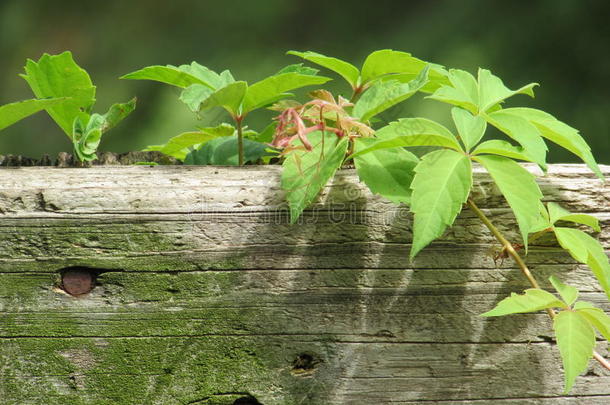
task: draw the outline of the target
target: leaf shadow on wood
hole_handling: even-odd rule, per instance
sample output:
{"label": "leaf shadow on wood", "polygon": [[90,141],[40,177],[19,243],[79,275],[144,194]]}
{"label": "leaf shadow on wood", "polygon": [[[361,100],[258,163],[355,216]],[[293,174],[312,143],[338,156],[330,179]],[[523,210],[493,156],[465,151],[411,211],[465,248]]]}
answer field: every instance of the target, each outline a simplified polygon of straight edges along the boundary
{"label": "leaf shadow on wood", "polygon": [[[320,269],[330,267],[327,272],[335,275],[334,283],[323,287],[343,289],[341,294],[334,293],[332,300],[341,299],[352,308],[352,320],[348,325],[350,333],[336,334],[339,351],[332,360],[340,378],[328,388],[327,400],[342,401],[351,399],[378,400],[380,395],[392,400],[433,399],[486,399],[503,395],[507,398],[534,393],[544,379],[543,367],[537,359],[537,352],[521,354],[515,350],[508,350],[501,343],[513,341],[511,334],[519,335],[519,322],[510,321],[489,335],[484,319],[479,317],[481,305],[488,303],[497,289],[506,290],[501,283],[493,283],[493,269],[482,265],[481,248],[463,249],[454,243],[438,242],[431,247],[412,263],[408,261],[410,234],[410,218],[404,206],[390,213],[382,211],[389,206],[362,199],[358,200],[357,191],[349,191],[350,186],[342,183],[340,172],[336,177],[331,193],[324,196],[328,211],[324,214],[342,218],[337,221],[344,235],[359,235],[356,241],[345,238],[331,247],[312,243],[302,253],[307,268]],[[499,384],[511,376],[507,370],[518,373],[524,363],[528,363],[527,386],[513,387],[504,383],[502,389],[488,388],[490,379]],[[394,386],[386,393],[387,385],[375,383],[378,378],[392,378]],[[349,193],[356,194],[355,205],[345,209],[344,203]],[[422,382],[415,390],[412,384],[415,378]],[[363,386],[368,389],[367,393],[357,393]],[[343,206],[344,211],[337,213],[336,205]],[[347,282],[346,273],[352,273]]]}
{"label": "leaf shadow on wood", "polygon": [[[319,312],[310,312],[307,320],[301,319],[308,333],[315,333],[313,339],[323,343],[322,363],[311,379],[300,383],[300,398],[313,401],[319,398],[334,403],[356,400],[372,401],[391,400],[493,398],[501,391],[508,398],[516,395],[506,383],[501,390],[488,388],[490,378],[499,383],[511,377],[503,368],[517,372],[524,362],[532,363],[527,374],[532,387],[542,382],[543,371],[536,364],[513,352],[502,349],[503,339],[511,340],[510,333],[516,333],[514,322],[486,338],[485,320],[478,317],[482,305],[490,303],[499,283],[493,283],[493,269],[485,268],[479,247],[463,249],[454,243],[439,242],[423,252],[413,263],[409,263],[410,217],[407,207],[397,207],[362,195],[361,187],[345,182],[339,171],[329,192],[323,192],[316,205],[304,212],[301,223],[293,228],[293,236],[300,243],[285,248],[296,261],[289,266],[299,271],[292,273],[291,292],[281,295],[287,305],[305,299]],[[532,394],[536,390],[518,386],[517,392]]]}

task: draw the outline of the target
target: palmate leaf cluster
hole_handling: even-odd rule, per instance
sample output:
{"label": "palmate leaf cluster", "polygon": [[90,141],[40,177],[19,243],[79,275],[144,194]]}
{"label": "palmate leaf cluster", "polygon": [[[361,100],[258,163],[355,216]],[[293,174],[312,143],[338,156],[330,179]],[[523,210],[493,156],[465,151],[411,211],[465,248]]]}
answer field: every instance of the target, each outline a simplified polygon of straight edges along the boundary
{"label": "palmate leaf cluster", "polygon": [[[562,311],[555,317],[553,326],[563,362],[565,373],[565,392],[569,391],[573,385],[577,376],[585,371],[592,356],[596,341],[596,330],[604,338],[610,342],[610,318],[604,311],[585,301],[577,301],[578,289],[561,283],[556,277],[551,277],[550,281],[560,295],[561,301],[551,299],[552,294],[540,289],[528,289],[523,296],[514,295],[502,301],[492,310],[482,315],[487,316],[495,316],[536,311],[558,307]],[[556,225],[568,222],[588,226],[597,232],[601,231],[597,218],[589,215],[572,213],[549,201],[546,207],[540,206],[541,218],[537,229],[553,232],[560,245],[571,254],[574,259],[590,268],[605,292],[610,299],[610,264],[603,248],[598,241],[582,230]],[[547,298],[536,303],[529,298],[538,296]]]}
{"label": "palmate leaf cluster", "polygon": [[[367,124],[382,112],[408,99],[419,91],[429,92],[439,88],[448,82],[444,68],[426,63],[408,53],[389,50],[382,50],[371,53],[364,62],[361,69],[341,60],[312,52],[299,52],[293,51],[289,53],[334,71],[345,79],[351,88],[351,100],[353,104],[351,116]],[[383,129],[376,132],[376,138],[362,137],[349,138],[353,150],[357,153],[351,157],[360,177],[374,193],[378,193],[396,203],[409,203],[411,194],[410,185],[414,175],[413,169],[419,160],[414,154],[404,149],[393,146],[385,148],[377,147],[379,141],[384,139]],[[326,183],[308,182],[308,178],[319,179],[323,167],[330,171],[327,160],[331,158],[328,154],[320,154],[319,165],[313,166],[311,173],[296,181],[290,170],[286,170],[292,163],[290,155],[285,159],[282,180],[283,186],[287,191],[290,206],[291,222],[296,222],[305,207],[313,201],[309,194],[317,195]],[[292,193],[307,187],[308,193],[297,192],[302,199],[295,198]],[[345,159],[333,163],[332,173],[339,168]]]}
{"label": "palmate leaf cluster", "polygon": [[70,51],[57,55],[44,54],[38,61],[28,60],[25,69],[26,73],[22,75],[38,98],[48,98],[65,99],[59,104],[47,107],[47,112],[72,141],[76,155],[82,161],[90,161],[96,159],[96,151],[104,133],[115,126],[132,112],[135,108],[135,98],[125,103],[118,103],[111,106],[105,114],[92,113],[95,102],[96,89],[86,71],[76,64]]}
{"label": "palmate leaf cluster", "polygon": [[233,120],[233,126],[225,124],[212,128],[201,128],[197,131],[183,133],[169,140],[166,144],[149,146],[146,150],[156,150],[174,157],[188,164],[237,164],[239,160],[237,156],[239,148],[238,143],[242,143],[244,163],[259,161],[274,154],[262,141],[271,141],[266,132],[274,130],[272,126],[260,133],[251,130],[242,133],[242,122],[249,113],[292,95],[289,91],[308,86],[324,84],[331,79],[317,75],[317,69],[304,67],[300,64],[290,65],[282,69],[275,74],[250,85],[244,81],[236,81],[230,71],[226,70],[219,74],[193,61],[190,65],[172,66],[150,66],[123,76],[122,79],[151,80],[182,88],[180,98],[193,112],[200,113],[213,108],[223,108]]}
{"label": "palmate leaf cluster", "polygon": [[558,346],[562,357],[565,374],[565,393],[569,392],[573,385],[577,376],[586,370],[589,362],[592,357],[596,342],[596,331],[604,338],[610,341],[610,318],[604,311],[585,301],[577,301],[579,293],[576,288],[563,284],[560,280],[553,276],[549,280],[558,293],[560,298],[545,290],[539,289],[528,289],[521,295],[513,293],[510,297],[504,299],[493,309],[482,315],[488,317],[533,312],[550,309],[561,309],[559,313],[555,315],[553,325]]}
{"label": "palmate leaf cluster", "polygon": [[[578,131],[545,112],[534,108],[505,107],[507,100],[518,95],[534,96],[535,82],[512,90],[488,70],[480,68],[476,77],[468,72],[427,63],[404,52],[382,50],[371,53],[360,68],[339,59],[312,52],[288,52],[337,74],[349,84],[350,94],[336,102],[333,96],[320,91],[313,92],[314,101],[304,104],[293,101],[278,102],[274,110],[291,110],[286,116],[295,117],[277,145],[290,142],[284,151],[274,151],[267,147],[277,130],[273,123],[259,133],[245,128],[244,161],[255,162],[279,156],[283,164],[282,183],[290,208],[290,221],[295,223],[346,160],[352,160],[360,178],[371,190],[393,202],[407,204],[414,215],[411,259],[452,225],[468,199],[473,185],[473,164],[479,164],[488,172],[514,213],[526,252],[531,234],[553,232],[558,242],[576,260],[590,267],[610,299],[610,265],[602,247],[596,239],[579,229],[555,225],[568,222],[590,226],[596,231],[600,230],[596,219],[587,215],[570,213],[553,203],[542,205],[543,196],[533,174],[517,162],[531,162],[546,170],[547,140],[555,143],[580,157],[598,177],[603,178],[589,147]],[[180,134],[162,145],[148,147],[176,157],[188,164],[237,164],[236,146],[239,138],[239,124],[249,112],[292,96],[288,91],[301,87],[325,83],[329,78],[317,76],[318,70],[298,64],[288,66],[276,74],[252,85],[234,80],[229,70],[218,74],[194,62],[183,66],[151,66],[129,74],[123,78],[154,80],[183,88],[180,99],[197,113],[216,107],[225,108],[235,123]],[[554,327],[565,371],[566,392],[572,387],[577,376],[584,371],[593,353],[596,329],[607,340],[610,336],[610,318],[601,310],[586,302],[577,301],[578,291],[553,277],[551,281],[561,298],[541,289],[529,289],[522,295],[513,294],[483,316],[495,316],[552,309],[561,310],[554,318]],[[450,104],[454,129],[425,118],[403,118],[376,129],[373,137],[350,133],[339,124],[344,121],[359,122],[366,128],[375,127],[378,114],[419,92],[428,94],[427,98]],[[488,139],[486,132],[493,126],[506,136],[501,139]],[[417,157],[408,147],[433,147],[431,152]],[[320,118],[316,121],[307,105],[315,105]],[[305,122],[315,122],[314,126],[307,128]]]}
{"label": "palmate leaf cluster", "polygon": [[[541,192],[534,176],[516,161],[533,162],[546,171],[547,140],[553,142],[579,156],[599,178],[603,178],[590,149],[578,131],[547,113],[533,108],[505,107],[507,99],[521,94],[533,97],[536,82],[512,90],[488,70],[480,69],[476,77],[465,71],[453,69],[447,71],[437,65],[429,65],[404,53],[386,50],[375,52],[369,56],[360,70],[349,63],[312,52],[290,52],[336,72],[350,84],[354,101],[352,116],[367,123],[388,106],[404,101],[417,91],[430,92],[428,98],[452,105],[454,131],[426,118],[404,118],[377,129],[374,137],[354,137],[349,146],[329,132],[326,144],[324,134],[315,133],[315,148],[311,151],[298,150],[286,156],[281,184],[287,191],[293,223],[345,160],[340,158],[347,149],[359,175],[371,190],[394,202],[408,204],[414,216],[411,259],[452,225],[468,198],[473,184],[473,163],[478,163],[487,170],[514,213],[520,230],[523,245],[527,251],[530,234],[553,231],[559,243],[578,261],[589,266],[610,299],[610,264],[600,243],[582,230],[557,226],[555,222],[564,221],[587,225],[599,232],[598,220],[587,215],[570,213],[555,204],[543,205]],[[485,316],[495,316],[557,308],[561,309],[553,322],[565,372],[566,392],[570,390],[577,376],[584,371],[593,354],[596,329],[604,338],[609,339],[610,319],[603,311],[577,299],[577,290],[552,277],[551,282],[560,294],[561,300],[544,290],[536,289],[527,290],[524,295],[512,295]],[[406,147],[433,146],[433,151],[419,157],[409,152]],[[486,131],[492,125],[505,135],[506,139],[486,139]]]}
{"label": "palmate leaf cluster", "polygon": [[37,62],[32,60],[28,59],[25,68],[25,74],[21,75],[27,82],[37,98],[0,106],[0,130],[5,128],[32,114],[45,109],[51,117],[72,141],[76,156],[82,161],[90,161],[97,158],[96,154],[102,135],[129,115],[135,108],[136,98],[124,103],[118,103],[111,106],[107,113],[103,114],[91,113],[95,102],[96,89],[86,71],[76,64],[70,52],[65,52],[58,55],[44,54]]}
{"label": "palmate leaf cluster", "polygon": [[[518,162],[531,162],[546,171],[547,141],[551,141],[582,159],[597,176],[604,179],[589,147],[577,130],[539,109],[507,106],[518,95],[534,96],[535,82],[512,90],[489,70],[479,68],[476,77],[468,72],[425,62],[407,53],[387,49],[372,52],[359,68],[351,63],[317,53],[292,51],[287,53],[335,73],[348,83],[349,94],[335,96],[324,89],[310,92],[311,101],[303,103],[293,100],[292,90],[325,84],[331,78],[318,75],[319,70],[300,63],[287,66],[276,73],[253,84],[238,80],[227,70],[218,73],[196,62],[179,66],[161,65],[149,66],[125,75],[123,79],[152,80],[180,88],[180,101],[195,113],[203,114],[212,109],[224,110],[231,120],[214,127],[203,127],[174,136],[164,144],[149,146],[146,150],[158,151],[189,164],[231,165],[275,161],[283,165],[281,184],[286,193],[293,224],[317,198],[321,191],[344,163],[352,161],[360,178],[373,192],[395,203],[408,205],[414,216],[411,259],[451,227],[470,196],[473,185],[473,168],[476,163],[486,170],[514,213],[526,253],[530,239],[551,231],[560,245],[576,260],[590,268],[606,294],[610,299],[610,264],[602,246],[591,234],[565,224],[591,227],[593,231],[600,232],[598,220],[588,215],[571,213],[554,203],[542,204],[543,196],[533,174]],[[58,55],[43,55],[38,61],[28,60],[23,75],[37,98],[0,106],[0,130],[32,114],[44,109],[72,141],[77,158],[84,161],[94,160],[102,135],[135,110],[135,100],[112,105],[106,114],[93,113],[96,89],[86,71],[77,65],[68,51]],[[577,376],[585,370],[594,350],[596,333],[610,339],[610,318],[600,309],[578,299],[578,291],[552,276],[551,281],[560,297],[537,287],[506,298],[483,316],[496,316],[544,310],[560,310],[554,317],[554,328],[564,367],[566,392],[572,387]],[[427,99],[449,104],[453,126],[449,128],[426,118],[408,117],[380,126],[379,114],[417,94],[424,93]],[[264,129],[256,131],[243,124],[248,115],[261,107],[279,111],[280,115]],[[489,139],[488,129],[494,127],[503,135],[500,139]],[[410,151],[410,147],[426,147],[431,151],[419,156]]]}

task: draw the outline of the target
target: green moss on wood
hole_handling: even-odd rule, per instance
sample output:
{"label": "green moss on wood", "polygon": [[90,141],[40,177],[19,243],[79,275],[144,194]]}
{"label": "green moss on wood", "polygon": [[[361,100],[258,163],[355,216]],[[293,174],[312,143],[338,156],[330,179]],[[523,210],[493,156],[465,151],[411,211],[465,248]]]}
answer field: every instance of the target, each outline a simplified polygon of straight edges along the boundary
{"label": "green moss on wood", "polygon": [[251,392],[260,393],[272,398],[276,395],[275,383],[278,372],[269,368],[267,362],[278,363],[272,359],[262,359],[263,355],[267,356],[271,353],[264,349],[265,343],[262,339],[226,337],[194,337],[190,338],[133,338],[105,339],[85,338],[45,339],[5,339],[0,349],[2,360],[10,361],[11,367],[3,367],[0,382],[0,394],[5,404],[43,403],[50,404],[97,403],[144,404],[154,403],[183,404],[214,396],[219,393]]}

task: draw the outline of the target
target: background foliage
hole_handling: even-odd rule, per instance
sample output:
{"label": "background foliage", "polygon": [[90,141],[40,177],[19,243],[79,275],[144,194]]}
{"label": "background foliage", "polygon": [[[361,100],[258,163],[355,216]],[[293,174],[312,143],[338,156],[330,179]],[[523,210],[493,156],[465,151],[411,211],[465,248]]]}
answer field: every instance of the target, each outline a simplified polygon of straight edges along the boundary
{"label": "background foliage", "polygon": [[[147,65],[188,63],[195,60],[215,70],[230,68],[236,76],[252,82],[277,71],[280,66],[301,61],[284,53],[289,49],[312,50],[347,60],[359,66],[366,55],[375,49],[391,48],[410,52],[422,59],[475,72],[478,66],[489,68],[512,89],[530,82],[540,82],[535,101],[523,96],[518,102],[545,110],[580,130],[600,163],[610,164],[610,105],[609,90],[610,54],[607,50],[610,28],[605,21],[610,11],[610,3],[601,1],[548,0],[503,2],[442,0],[396,1],[378,0],[373,4],[363,1],[340,2],[267,0],[261,1],[230,0],[218,1],[110,0],[103,2],[67,0],[44,1],[3,0],[0,4],[0,104],[32,97],[26,83],[16,75],[22,73],[26,58],[38,58],[43,52],[56,53],[70,49],[79,64],[89,71],[98,88],[98,106],[104,111],[115,101],[137,95],[139,100],[136,112],[103,140],[100,150],[126,151],[164,142],[170,137],[199,125],[215,124],[220,118],[216,112],[199,120],[176,98],[177,90],[147,82],[118,81],[117,77]],[[68,140],[48,133],[59,130],[45,114],[39,114],[6,130],[0,140],[0,152],[20,153],[36,157],[41,154],[72,150]],[[451,125],[447,109],[432,100],[419,102],[418,96],[383,117],[389,121],[399,116],[424,116]],[[550,162],[575,162],[577,158],[550,144]],[[271,113],[263,112],[249,121],[259,131]],[[339,80],[335,80],[336,89],[348,91]]]}

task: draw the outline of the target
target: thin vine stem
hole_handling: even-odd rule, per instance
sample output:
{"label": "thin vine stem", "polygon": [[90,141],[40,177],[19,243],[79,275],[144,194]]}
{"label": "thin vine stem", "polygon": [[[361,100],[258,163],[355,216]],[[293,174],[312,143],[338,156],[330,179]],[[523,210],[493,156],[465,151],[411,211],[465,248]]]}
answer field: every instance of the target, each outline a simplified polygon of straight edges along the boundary
{"label": "thin vine stem", "polygon": [[364,89],[361,85],[354,88],[353,87],[353,92],[349,100],[350,103],[354,103],[359,99],[362,94],[364,90]]}
{"label": "thin vine stem", "polygon": [[593,353],[593,357],[605,368],[609,370],[610,370],[610,363],[608,360],[598,353],[594,351]]}
{"label": "thin vine stem", "polygon": [[[517,264],[521,271],[528,280],[530,284],[533,288],[540,289],[539,284],[519,254],[513,246],[499,230],[489,219],[470,197],[467,202],[467,204],[470,208],[484,224],[501,244],[503,248],[513,259]],[[598,353],[594,351],[592,356],[605,368],[610,370],[610,362]],[[546,310],[550,318],[554,319],[556,315],[555,311],[551,308]]]}
{"label": "thin vine stem", "polygon": [[[515,261],[524,275],[528,280],[533,288],[540,289],[540,286],[521,257],[514,248],[513,246],[478,207],[470,197],[468,200],[468,205],[502,245],[505,250]],[[555,316],[554,311],[550,318]]]}
{"label": "thin vine stem", "polygon": [[236,123],[237,132],[238,148],[238,165],[243,167],[244,163],[244,155],[243,138],[242,123],[243,117],[239,116],[234,118]]}

